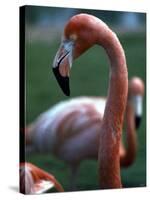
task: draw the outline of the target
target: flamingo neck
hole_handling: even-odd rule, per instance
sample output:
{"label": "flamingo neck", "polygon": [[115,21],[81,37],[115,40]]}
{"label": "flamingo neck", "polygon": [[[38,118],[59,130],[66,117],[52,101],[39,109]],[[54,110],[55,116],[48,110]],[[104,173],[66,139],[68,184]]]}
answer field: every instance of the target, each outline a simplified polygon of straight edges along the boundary
{"label": "flamingo neck", "polygon": [[135,129],[134,114],[133,109],[129,101],[127,104],[125,119],[126,123],[126,142],[127,140],[126,145],[127,145],[126,150],[124,147],[124,153],[121,157],[120,160],[121,166],[125,166],[126,167],[132,164],[135,159],[137,150],[137,137]]}
{"label": "flamingo neck", "polygon": [[114,33],[105,25],[103,31],[99,31],[99,35],[98,44],[103,46],[109,58],[110,62],[110,78],[109,83],[108,96],[104,113],[102,124],[100,131],[99,158],[99,168],[100,188],[118,188],[122,187],[120,175],[120,162],[119,149],[122,129],[124,112],[125,111],[127,95],[128,87],[128,76],[125,57],[123,49],[118,39]]}

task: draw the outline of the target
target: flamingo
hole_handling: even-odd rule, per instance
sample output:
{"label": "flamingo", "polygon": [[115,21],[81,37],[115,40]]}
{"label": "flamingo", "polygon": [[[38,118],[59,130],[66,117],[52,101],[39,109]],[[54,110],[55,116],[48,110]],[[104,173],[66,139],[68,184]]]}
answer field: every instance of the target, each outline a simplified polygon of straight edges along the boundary
{"label": "flamingo", "polygon": [[124,148],[123,143],[121,143],[120,148],[120,162],[121,166],[126,167],[130,166],[134,161],[136,156],[137,150],[137,138],[136,129],[138,129],[140,124],[142,113],[142,104],[144,92],[144,85],[143,81],[139,78],[137,77],[135,77],[131,79],[129,83],[128,95],[128,99],[126,107],[125,119],[126,125],[126,137],[127,145],[126,149]]}
{"label": "flamingo", "polygon": [[24,162],[26,163],[20,163],[20,192],[26,194],[40,194],[54,187],[57,191],[61,192],[65,191],[64,190],[60,183],[56,180],[54,176],[48,173],[34,165],[30,163]]}
{"label": "flamingo", "polygon": [[[65,27],[62,41],[59,49],[56,55],[53,66],[53,71],[58,82],[60,86],[64,93],[68,96],[70,95],[69,80],[69,75],[73,60],[80,56],[89,48],[96,44],[101,45],[105,50],[107,54],[110,61],[110,75],[108,92],[106,104],[103,117],[99,131],[99,137],[98,164],[99,180],[100,184],[100,188],[104,189],[107,188],[121,188],[122,186],[121,178],[120,173],[120,153],[119,153],[122,130],[124,113],[125,113],[128,89],[128,73],[126,64],[126,60],[125,56],[124,51],[116,35],[104,22],[97,18],[91,15],[85,14],[80,14],[72,17],[68,22]],[[83,142],[84,143],[88,142],[86,137]],[[90,113],[92,120],[93,114],[93,112]],[[89,128],[93,127],[89,122]]]}
{"label": "flamingo", "polygon": [[[58,103],[47,111],[43,113],[31,124],[27,126],[26,133],[26,142],[28,147],[34,148],[42,152],[51,152],[63,160],[68,162],[71,169],[70,186],[70,190],[76,190],[76,183],[77,175],[79,167],[81,161],[87,159],[97,159],[98,153],[98,147],[99,131],[103,116],[106,102],[106,98],[102,97],[78,97]],[[134,161],[136,156],[137,150],[137,139],[136,132],[135,128],[139,128],[140,123],[142,114],[142,101],[144,93],[144,84],[142,80],[138,77],[133,77],[129,82],[129,86],[128,99],[126,109],[125,119],[126,123],[126,137],[127,145],[126,149],[121,141],[120,148],[120,163],[122,167],[127,167],[131,165]],[[90,125],[92,127],[89,129]],[[86,143],[83,141],[86,140]]]}

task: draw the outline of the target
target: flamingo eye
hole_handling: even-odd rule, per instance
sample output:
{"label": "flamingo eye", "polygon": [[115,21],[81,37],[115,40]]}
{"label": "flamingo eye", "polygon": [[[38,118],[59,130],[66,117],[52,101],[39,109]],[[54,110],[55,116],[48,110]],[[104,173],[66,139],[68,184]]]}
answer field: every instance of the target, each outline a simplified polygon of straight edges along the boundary
{"label": "flamingo eye", "polygon": [[76,41],[77,39],[77,35],[75,34],[71,34],[70,37],[71,40]]}

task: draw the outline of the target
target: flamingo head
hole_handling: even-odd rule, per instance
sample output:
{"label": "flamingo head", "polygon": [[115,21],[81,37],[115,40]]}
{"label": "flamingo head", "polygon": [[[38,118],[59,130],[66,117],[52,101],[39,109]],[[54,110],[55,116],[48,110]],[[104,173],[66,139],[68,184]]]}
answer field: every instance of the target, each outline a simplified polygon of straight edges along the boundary
{"label": "flamingo head", "polygon": [[88,49],[96,43],[97,36],[97,32],[96,31],[95,32],[93,26],[94,28],[96,24],[100,20],[93,16],[85,14],[80,14],[72,17],[66,25],[64,31],[63,37],[59,48],[56,54],[53,64],[53,71],[58,82],[60,86],[64,93],[68,96],[70,95],[69,82],[69,75],[73,60],[80,56],[82,54]]}
{"label": "flamingo head", "polygon": [[135,125],[137,129],[139,128],[142,116],[143,108],[143,101],[144,89],[144,85],[143,81],[139,78],[137,77],[135,77],[131,79],[129,83],[129,97],[133,106],[134,110],[135,118]]}

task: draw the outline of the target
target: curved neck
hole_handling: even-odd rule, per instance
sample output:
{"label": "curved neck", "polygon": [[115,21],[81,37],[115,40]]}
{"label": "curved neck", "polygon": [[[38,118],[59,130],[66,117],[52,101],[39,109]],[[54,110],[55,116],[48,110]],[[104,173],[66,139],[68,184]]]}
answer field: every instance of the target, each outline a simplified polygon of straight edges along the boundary
{"label": "curved neck", "polygon": [[125,166],[126,167],[132,164],[135,159],[137,150],[137,137],[135,128],[134,115],[133,109],[129,101],[127,104],[125,119],[126,123],[126,142],[127,140],[126,145],[127,145],[126,150],[124,147],[124,154],[121,156],[120,161],[121,166]]}
{"label": "curved neck", "polygon": [[[99,168],[100,188],[118,188],[122,187],[120,175],[120,163],[119,148],[123,122],[123,118],[126,105],[127,94],[128,88],[128,76],[125,57],[123,49],[118,39],[114,33],[105,25],[103,31],[99,30],[98,44],[102,45],[106,51],[110,61],[110,78],[109,83],[108,96],[104,113],[102,124],[100,131],[99,157]],[[98,28],[101,29],[101,27]]]}

